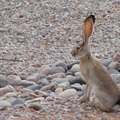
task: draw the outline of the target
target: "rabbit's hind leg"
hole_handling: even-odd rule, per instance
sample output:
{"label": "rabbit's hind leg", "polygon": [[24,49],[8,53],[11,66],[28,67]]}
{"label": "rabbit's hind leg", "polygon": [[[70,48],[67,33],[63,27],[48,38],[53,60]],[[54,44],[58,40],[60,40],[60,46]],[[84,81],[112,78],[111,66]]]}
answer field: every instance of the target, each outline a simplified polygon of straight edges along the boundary
{"label": "rabbit's hind leg", "polygon": [[91,105],[96,107],[97,108],[98,108],[104,111],[109,112],[111,110],[111,106],[104,101],[104,100],[100,98],[99,100],[97,96],[96,98],[95,95],[91,102]]}

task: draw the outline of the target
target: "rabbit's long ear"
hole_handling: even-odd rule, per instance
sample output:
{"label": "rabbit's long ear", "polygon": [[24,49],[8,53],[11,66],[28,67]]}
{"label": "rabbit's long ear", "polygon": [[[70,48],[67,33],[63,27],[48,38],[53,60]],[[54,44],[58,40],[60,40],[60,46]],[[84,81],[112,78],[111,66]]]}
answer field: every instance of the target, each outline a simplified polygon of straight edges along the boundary
{"label": "rabbit's long ear", "polygon": [[93,15],[91,15],[85,19],[83,27],[83,40],[84,42],[88,41],[88,39],[92,33],[93,29],[93,25],[95,22],[95,16]]}

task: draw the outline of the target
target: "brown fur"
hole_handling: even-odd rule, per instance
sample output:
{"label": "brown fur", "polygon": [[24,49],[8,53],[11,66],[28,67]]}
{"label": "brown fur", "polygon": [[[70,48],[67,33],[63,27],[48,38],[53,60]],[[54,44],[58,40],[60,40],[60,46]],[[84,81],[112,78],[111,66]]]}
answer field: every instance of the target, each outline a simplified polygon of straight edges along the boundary
{"label": "brown fur", "polygon": [[75,57],[76,57],[80,59],[80,68],[82,75],[86,81],[86,87],[84,91],[84,95],[80,98],[81,102],[83,102],[87,100],[92,100],[91,102],[95,107],[99,107],[100,109],[105,111],[109,111],[113,108],[115,104],[120,98],[120,90],[116,83],[115,82],[111,77],[107,71],[104,68],[100,62],[93,57],[90,51],[90,47],[89,44],[88,39],[91,34],[93,30],[93,24],[95,21],[96,20],[92,18],[94,18],[93,15],[91,15],[84,21],[83,32],[83,42],[79,44],[80,45],[74,47],[73,51],[70,53]]}

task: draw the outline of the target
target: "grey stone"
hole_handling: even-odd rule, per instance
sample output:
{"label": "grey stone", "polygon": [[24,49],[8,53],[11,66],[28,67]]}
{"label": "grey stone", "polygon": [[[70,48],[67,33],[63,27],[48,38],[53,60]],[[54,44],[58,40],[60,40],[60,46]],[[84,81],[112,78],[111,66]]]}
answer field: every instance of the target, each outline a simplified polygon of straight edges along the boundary
{"label": "grey stone", "polygon": [[55,78],[51,80],[53,81],[51,82],[55,82],[60,83],[65,82],[69,83],[69,81],[65,78]]}
{"label": "grey stone", "polygon": [[21,85],[25,87],[33,85],[35,85],[37,84],[33,81],[22,80]]}
{"label": "grey stone", "polygon": [[83,78],[79,76],[75,78],[73,78],[69,80],[70,84],[80,83],[81,85],[86,83],[84,79],[83,81]]}
{"label": "grey stone", "polygon": [[17,98],[14,102],[11,103],[12,106],[20,104],[25,104],[25,100],[21,98]]}
{"label": "grey stone", "polygon": [[26,80],[29,75],[28,74],[28,73],[21,72],[21,73],[18,74],[18,75],[22,80]]}
{"label": "grey stone", "polygon": [[78,64],[76,64],[72,66],[71,70],[74,75],[76,72],[80,72],[80,65]]}
{"label": "grey stone", "polygon": [[63,73],[65,73],[65,69],[63,67],[59,66],[57,67],[55,67],[51,68],[51,70],[50,74]]}
{"label": "grey stone", "polygon": [[33,90],[33,91],[38,90],[42,89],[41,88],[41,86],[39,85],[30,85],[32,86],[28,86],[27,88]]}
{"label": "grey stone", "polygon": [[55,88],[58,84],[57,82],[52,82],[52,83],[48,85],[41,88],[41,91],[54,90]]}
{"label": "grey stone", "polygon": [[46,77],[46,75],[37,73],[33,74],[27,77],[27,80],[30,81],[38,82],[39,80]]}
{"label": "grey stone", "polygon": [[35,103],[31,103],[29,107],[30,108],[34,108],[32,109],[38,110],[42,109],[42,105],[40,103],[36,102]]}
{"label": "grey stone", "polygon": [[49,75],[51,70],[51,68],[49,66],[45,65],[46,66],[42,66],[38,71],[38,73],[45,74],[45,75]]}
{"label": "grey stone", "polygon": [[110,59],[106,59],[101,62],[104,66],[108,67],[108,65],[113,61]]}
{"label": "grey stone", "polygon": [[117,83],[120,84],[120,73],[117,77],[116,75],[116,79],[115,77]]}
{"label": "grey stone", "polygon": [[75,61],[72,63],[67,65],[68,70],[70,70],[71,69],[73,65],[78,64],[81,62],[78,60],[76,61]]}
{"label": "grey stone", "polygon": [[0,107],[11,107],[11,103],[5,100],[1,100],[0,103]]}
{"label": "grey stone", "polygon": [[82,86],[78,83],[74,83],[76,84],[73,84],[72,83],[71,88],[73,88],[78,91],[81,91],[82,90]]}
{"label": "grey stone", "polygon": [[5,76],[1,74],[0,75],[0,87],[3,87],[9,84],[10,84],[7,79],[6,76]]}
{"label": "grey stone", "polygon": [[7,86],[0,88],[0,96],[2,96],[6,94],[7,93],[12,92],[16,92],[16,91],[11,85],[7,85]]}
{"label": "grey stone", "polygon": [[110,74],[120,74],[117,70],[113,69],[109,69],[108,72]]}
{"label": "grey stone", "polygon": [[64,90],[68,89],[69,87],[70,89],[69,84],[62,82],[64,83],[60,83],[57,87],[62,88]]}
{"label": "grey stone", "polygon": [[22,81],[20,77],[15,75],[9,75],[8,74],[7,79],[10,83],[12,85],[21,85]]}
{"label": "grey stone", "polygon": [[71,97],[77,95],[77,91],[74,89],[68,89],[64,91],[59,94],[58,93],[58,97],[66,98],[67,97]]}
{"label": "grey stone", "polygon": [[120,63],[118,62],[111,62],[108,66],[109,69],[116,69],[120,68]]}
{"label": "grey stone", "polygon": [[61,61],[58,61],[60,62],[56,62],[55,65],[54,63],[52,67],[56,67],[60,66],[64,68],[66,73],[67,69],[68,71],[67,64]]}

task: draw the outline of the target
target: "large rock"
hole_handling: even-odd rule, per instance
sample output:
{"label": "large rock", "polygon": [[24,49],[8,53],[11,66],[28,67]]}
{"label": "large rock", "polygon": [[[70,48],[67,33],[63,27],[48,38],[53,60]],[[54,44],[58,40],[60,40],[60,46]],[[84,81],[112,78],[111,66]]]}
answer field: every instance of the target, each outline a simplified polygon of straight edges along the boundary
{"label": "large rock", "polygon": [[38,73],[45,74],[45,75],[49,75],[51,70],[51,68],[50,67],[46,65],[47,66],[42,66],[38,71]]}
{"label": "large rock", "polygon": [[72,63],[67,65],[68,70],[70,70],[71,69],[73,65],[81,63],[79,62],[81,61],[77,60]]}
{"label": "large rock", "polygon": [[54,63],[52,67],[56,67],[60,66],[64,68],[66,72],[68,70],[67,65],[67,64],[61,61],[56,62],[55,65]]}
{"label": "large rock", "polygon": [[78,83],[74,83],[76,84],[73,84],[72,83],[71,88],[73,88],[78,91],[81,91],[82,90],[82,86]]}
{"label": "large rock", "polygon": [[69,83],[69,81],[65,78],[55,78],[51,80],[53,81],[51,82],[55,82],[60,83],[65,82]]}
{"label": "large rock", "polygon": [[21,85],[22,81],[20,77],[15,75],[9,75],[8,74],[7,79],[10,83],[12,85],[16,85],[14,86],[18,85]]}
{"label": "large rock", "polygon": [[7,100],[4,100],[0,101],[0,107],[11,107],[11,106],[10,102],[6,101]]}
{"label": "large rock", "polygon": [[25,87],[33,85],[35,85],[37,84],[33,81],[22,80],[22,81],[21,85]]}
{"label": "large rock", "polygon": [[77,83],[81,84],[81,85],[86,83],[84,79],[81,77],[80,76],[73,78],[69,79],[70,84],[74,84]]}
{"label": "large rock", "polygon": [[120,74],[117,70],[113,69],[109,69],[108,72],[110,74]]}
{"label": "large rock", "polygon": [[80,65],[78,64],[76,64],[72,66],[71,70],[74,75],[76,72],[80,72]]}
{"label": "large rock", "polygon": [[21,98],[17,98],[16,100],[11,103],[12,106],[20,104],[25,104],[25,100]]}
{"label": "large rock", "polygon": [[0,75],[0,87],[3,87],[9,84],[8,80],[7,80],[6,76],[5,76],[1,74]]}
{"label": "large rock", "polygon": [[40,90],[41,88],[41,86],[39,85],[32,85],[30,86],[29,86],[26,88],[34,91],[36,90]]}
{"label": "large rock", "polygon": [[58,93],[58,97],[67,98],[67,97],[71,97],[77,95],[77,91],[74,89],[68,89],[64,91],[59,94]]}
{"label": "large rock", "polygon": [[112,69],[116,69],[120,68],[120,63],[118,62],[111,62],[108,66],[108,68]]}
{"label": "large rock", "polygon": [[0,88],[0,96],[2,96],[6,94],[7,93],[11,92],[15,92],[16,90],[10,85],[8,85],[2,88]]}
{"label": "large rock", "polygon": [[65,69],[63,67],[59,66],[57,67],[52,67],[51,70],[50,74],[63,73],[65,73]]}
{"label": "large rock", "polygon": [[113,61],[110,59],[105,59],[101,62],[104,66],[108,67],[108,65]]}
{"label": "large rock", "polygon": [[46,75],[37,73],[33,74],[27,77],[27,80],[30,81],[37,82],[41,79],[46,77]]}
{"label": "large rock", "polygon": [[49,80],[56,78],[65,78],[66,74],[65,76],[65,73],[55,73],[57,74],[49,75],[45,78]]}

